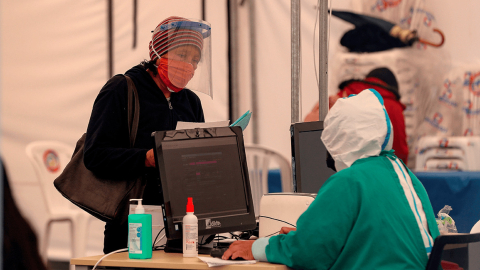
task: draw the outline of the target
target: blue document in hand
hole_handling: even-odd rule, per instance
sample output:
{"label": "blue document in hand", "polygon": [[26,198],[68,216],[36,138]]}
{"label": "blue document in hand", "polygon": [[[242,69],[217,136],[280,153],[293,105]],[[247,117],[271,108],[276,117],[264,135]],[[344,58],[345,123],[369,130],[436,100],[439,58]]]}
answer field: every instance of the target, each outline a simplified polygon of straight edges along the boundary
{"label": "blue document in hand", "polygon": [[246,113],[245,113],[240,117],[232,124],[229,126],[240,126],[242,129],[242,131],[245,130],[245,129],[249,123],[252,113],[249,109]]}

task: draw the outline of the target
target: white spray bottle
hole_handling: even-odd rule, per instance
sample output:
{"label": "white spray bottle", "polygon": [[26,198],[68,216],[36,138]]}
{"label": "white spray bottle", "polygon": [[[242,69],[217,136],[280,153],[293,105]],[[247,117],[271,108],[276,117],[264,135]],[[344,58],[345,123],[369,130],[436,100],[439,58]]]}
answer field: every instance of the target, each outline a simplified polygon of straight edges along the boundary
{"label": "white spray bottle", "polygon": [[182,225],[183,233],[183,257],[198,257],[198,220],[194,213],[194,207],[192,198],[188,196],[188,200],[186,208],[186,214],[183,219]]}

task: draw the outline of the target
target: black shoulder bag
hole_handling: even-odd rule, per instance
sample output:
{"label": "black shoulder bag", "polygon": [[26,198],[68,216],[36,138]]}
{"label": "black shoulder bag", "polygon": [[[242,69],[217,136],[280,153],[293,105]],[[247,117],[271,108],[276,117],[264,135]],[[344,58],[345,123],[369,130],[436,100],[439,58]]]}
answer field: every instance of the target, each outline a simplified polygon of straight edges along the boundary
{"label": "black shoulder bag", "polygon": [[[82,137],[78,140],[71,160],[66,166],[63,172],[54,181],[54,185],[61,194],[70,201],[82,209],[99,219],[106,222],[122,222],[126,220],[128,216],[129,199],[142,197],[145,186],[144,180],[140,177],[135,179],[109,179],[97,177],[96,175],[85,167],[83,159],[84,155],[84,146],[86,135],[85,132]],[[128,125],[130,133],[130,147],[133,147],[137,133],[139,118],[139,105],[138,94],[133,81],[129,77],[125,75],[128,86]]]}

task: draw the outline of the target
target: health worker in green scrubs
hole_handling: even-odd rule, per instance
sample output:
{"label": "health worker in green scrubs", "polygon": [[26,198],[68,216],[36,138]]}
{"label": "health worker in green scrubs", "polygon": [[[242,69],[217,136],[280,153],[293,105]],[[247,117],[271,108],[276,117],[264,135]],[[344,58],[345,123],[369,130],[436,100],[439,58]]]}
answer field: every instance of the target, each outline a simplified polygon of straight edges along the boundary
{"label": "health worker in green scrubs", "polygon": [[234,242],[224,254],[223,259],[240,257],[283,264],[296,269],[425,269],[434,241],[439,234],[432,207],[425,189],[421,183],[394,153],[392,149],[393,130],[381,96],[374,89],[366,89],[358,94],[338,100],[326,116],[324,123],[325,127],[321,139],[334,160],[337,173],[331,176],[318,192],[315,200],[297,221],[297,227],[287,233],[265,238]]}

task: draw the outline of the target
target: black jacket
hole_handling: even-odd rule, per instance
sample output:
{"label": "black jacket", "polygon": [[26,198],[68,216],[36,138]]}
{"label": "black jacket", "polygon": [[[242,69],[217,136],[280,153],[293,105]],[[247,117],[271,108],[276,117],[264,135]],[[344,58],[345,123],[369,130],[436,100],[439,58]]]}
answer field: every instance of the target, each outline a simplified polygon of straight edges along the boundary
{"label": "black jacket", "polygon": [[[171,93],[171,109],[167,100],[162,92],[142,65],[137,65],[125,73],[133,80],[138,92],[140,107],[139,123],[136,140],[133,148],[129,148],[129,134],[127,120],[127,83],[125,77],[121,75],[114,76],[103,86],[94,103],[90,120],[88,126],[85,144],[84,161],[87,168],[99,176],[122,179],[143,176],[147,178],[147,184],[143,198],[145,204],[158,204],[162,202],[161,195],[156,187],[159,183],[157,179],[159,173],[154,169],[145,167],[146,152],[153,147],[154,143],[150,133],[155,131],[174,130],[178,121],[195,122],[204,122],[203,111],[199,97],[189,89],[185,89],[177,93]],[[124,247],[126,247],[127,228],[119,232],[124,235],[120,237],[109,232],[109,224],[107,224],[105,232],[105,251],[107,251],[107,237],[126,239]]]}

